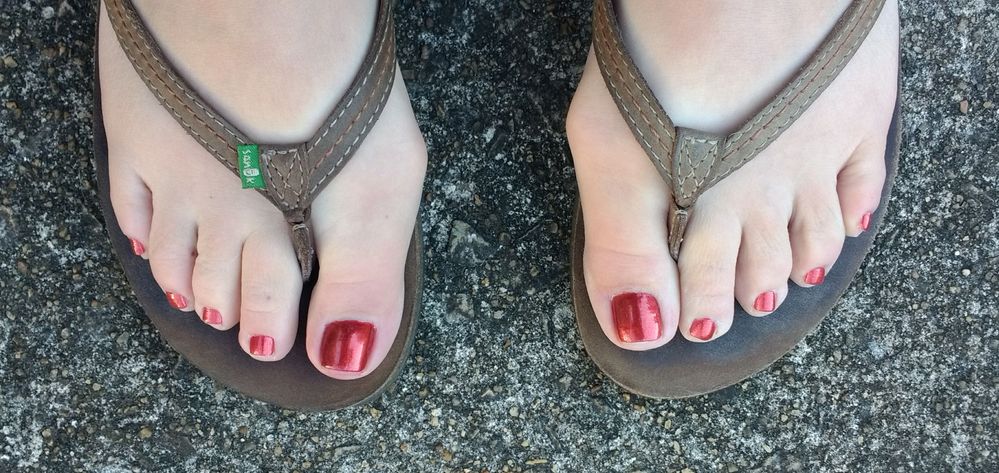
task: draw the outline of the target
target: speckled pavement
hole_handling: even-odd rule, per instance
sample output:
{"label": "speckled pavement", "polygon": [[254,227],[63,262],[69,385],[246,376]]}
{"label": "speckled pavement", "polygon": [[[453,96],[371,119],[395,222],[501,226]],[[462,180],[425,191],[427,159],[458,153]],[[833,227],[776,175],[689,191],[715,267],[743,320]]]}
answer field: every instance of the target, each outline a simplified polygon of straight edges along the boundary
{"label": "speckled pavement", "polygon": [[999,313],[999,144],[999,68],[999,4],[990,0],[903,0],[903,90],[905,127],[900,176],[877,246],[842,302],[813,335],[765,372],[721,392],[685,401],[653,401],[630,396],[600,375],[583,351],[570,309],[568,243],[575,186],[563,118],[588,47],[589,0],[402,0],[398,13],[400,60],[431,155],[423,224],[428,248],[425,314],[411,359],[396,386],[371,405],[334,413],[301,414],[246,399],[207,379],[164,344],[143,316],[110,249],[96,201],[91,156],[91,78],[95,3],[78,0],[2,0],[0,13],[0,471],[335,471],[339,472],[528,471],[590,472],[729,471],[999,471]]}

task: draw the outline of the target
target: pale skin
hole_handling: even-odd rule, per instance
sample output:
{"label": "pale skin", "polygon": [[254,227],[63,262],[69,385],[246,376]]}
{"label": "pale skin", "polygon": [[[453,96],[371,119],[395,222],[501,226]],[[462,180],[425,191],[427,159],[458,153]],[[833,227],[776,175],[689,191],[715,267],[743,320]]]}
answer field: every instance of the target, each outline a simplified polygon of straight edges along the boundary
{"label": "pale skin", "polygon": [[[898,36],[897,2],[889,0],[870,35],[845,70],[798,121],[758,157],[706,192],[697,202],[678,262],[671,260],[665,240],[668,196],[666,187],[619,114],[591,52],[567,118],[567,130],[578,179],[586,227],[584,270],[591,303],[607,337],[622,348],[641,351],[661,346],[679,335],[696,342],[709,342],[725,335],[733,324],[734,300],[754,317],[769,314],[754,307],[757,297],[772,290],[777,308],[787,295],[788,282],[807,287],[806,274],[816,268],[830,269],[835,263],[845,238],[861,234],[865,214],[877,210],[885,175],[884,150],[896,95]],[[715,133],[730,133],[771,99],[813,52],[850,1],[846,0],[775,1],[771,0],[730,1],[630,0],[617,2],[627,45],[658,98],[677,125]],[[632,343],[623,342],[615,332],[611,311],[611,298],[625,292],[651,293],[657,298],[662,312],[663,334],[657,339]],[[710,318],[718,327],[706,341],[690,333],[695,320]]]}
{"label": "pale skin", "polygon": [[[627,349],[642,350],[664,345],[678,333],[685,337],[694,318],[711,316],[719,327],[713,338],[722,337],[731,325],[734,298],[754,316],[753,301],[761,291],[776,291],[778,304],[786,294],[788,279],[804,286],[803,273],[816,266],[832,267],[845,237],[859,234],[862,215],[876,209],[884,178],[883,145],[895,96],[898,27],[895,2],[891,2],[852,63],[804,117],[758,158],[703,195],[678,264],[669,259],[664,236],[667,198],[662,182],[621,118],[590,56],[569,113],[567,125],[586,219],[585,271],[593,306],[610,339]],[[211,328],[238,330],[242,350],[263,362],[282,359],[293,346],[302,283],[284,219],[261,195],[241,189],[238,180],[186,134],[149,92],[120,49],[102,9],[99,51],[104,116],[108,137],[112,205],[125,235],[141,242],[160,288],[185,296],[192,316],[214,308],[223,319]],[[372,36],[376,3],[345,0],[297,1],[208,2],[135,0],[143,19],[182,75],[214,106],[252,138],[264,143],[296,143],[310,137],[352,81]],[[398,329],[402,307],[404,262],[418,211],[427,153],[402,80],[399,76],[382,116],[344,171],[317,198],[312,212],[319,262],[318,282],[309,304],[306,350],[318,371],[344,380],[366,376],[383,361]],[[733,8],[755,2],[703,2],[631,0],[619,3],[629,49],[676,124],[716,132],[729,131],[767,99],[817,45],[847,1],[781,2],[780,10]],[[319,352],[323,326],[339,319],[374,323],[377,335],[366,368],[356,373],[323,368]],[[666,329],[659,340],[621,343],[610,324],[610,299],[623,290],[653,293],[661,304]],[[275,338],[272,355],[251,355],[248,339],[258,333]]]}
{"label": "pale skin", "polygon": [[[294,345],[302,280],[282,213],[257,193],[241,189],[239,180],[196,143],[154,99],[121,50],[103,11],[99,49],[103,106],[108,138],[112,204],[124,234],[143,243],[154,277],[164,291],[178,293],[189,301],[184,310],[200,316],[209,307],[221,313],[221,323],[209,325],[219,330],[238,329],[240,345],[250,355],[249,337],[262,334],[274,338],[274,352],[256,359],[267,362],[282,359]],[[374,30],[375,2],[335,1],[286,1],[218,2],[184,1],[160,2],[142,0],[134,2],[155,37],[181,73],[214,106],[252,138],[265,143],[298,143],[310,137],[346,90],[361,63]],[[397,331],[402,307],[404,262],[415,223],[426,164],[426,147],[413,115],[403,80],[399,76],[381,117],[347,167],[317,198],[311,212],[319,262],[317,285],[310,300],[306,342],[309,358],[320,372],[334,378],[351,379],[368,375],[385,357]],[[356,373],[323,368],[319,351],[323,327],[336,320],[356,320],[374,323],[376,336],[366,368]]]}

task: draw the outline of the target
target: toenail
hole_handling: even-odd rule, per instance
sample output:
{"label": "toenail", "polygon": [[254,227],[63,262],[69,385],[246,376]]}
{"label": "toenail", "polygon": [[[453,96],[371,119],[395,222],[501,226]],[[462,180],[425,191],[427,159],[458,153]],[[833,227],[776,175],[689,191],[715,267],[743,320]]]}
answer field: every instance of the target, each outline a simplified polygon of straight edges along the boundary
{"label": "toenail", "polygon": [[804,279],[804,283],[811,285],[819,285],[823,283],[825,276],[825,268],[821,267],[818,267],[811,270],[805,274]]}
{"label": "toenail", "polygon": [[872,213],[870,212],[866,212],[862,217],[859,225],[861,230],[863,231],[867,231],[869,229]]}
{"label": "toenail", "polygon": [[222,318],[221,313],[217,310],[209,307],[205,307],[202,312],[202,320],[206,323],[213,325],[218,325],[222,323]]}
{"label": "toenail", "polygon": [[755,310],[762,312],[771,312],[775,310],[776,294],[774,291],[768,291],[760,294],[756,299],[753,306]]}
{"label": "toenail", "polygon": [[372,323],[351,320],[331,322],[325,328],[321,345],[321,363],[324,368],[349,372],[359,372],[364,370],[373,344],[375,328]]}
{"label": "toenail", "polygon": [[690,327],[689,332],[691,335],[701,340],[707,341],[712,339],[716,331],[717,327],[716,323],[711,318],[701,318],[693,321]]}
{"label": "toenail", "polygon": [[187,307],[187,299],[183,295],[171,292],[166,292],[166,297],[169,303],[173,308],[178,309],[183,309]]}
{"label": "toenail", "polygon": [[136,256],[141,256],[145,251],[144,245],[139,241],[135,239],[130,238],[131,249]]}
{"label": "toenail", "polygon": [[615,296],[612,300],[612,315],[619,339],[626,343],[631,343],[658,340],[662,335],[662,321],[657,300],[653,295],[646,293],[626,293]]}
{"label": "toenail", "polygon": [[255,335],[250,338],[249,347],[250,354],[256,356],[269,356],[273,354],[274,350],[274,340],[272,337],[263,335]]}

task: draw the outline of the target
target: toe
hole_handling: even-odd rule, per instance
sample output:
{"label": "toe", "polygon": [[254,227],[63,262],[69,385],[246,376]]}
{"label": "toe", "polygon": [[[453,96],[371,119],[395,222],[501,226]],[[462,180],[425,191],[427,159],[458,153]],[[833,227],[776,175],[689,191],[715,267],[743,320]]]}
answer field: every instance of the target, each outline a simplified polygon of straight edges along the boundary
{"label": "toe", "polygon": [[619,347],[630,350],[648,350],[665,344],[675,335],[679,310],[676,267],[669,255],[666,238],[666,214],[669,195],[661,177],[631,133],[604,85],[592,52],[569,111],[566,127],[575,167],[585,223],[584,276],[588,295],[596,317],[606,337]]}
{"label": "toe", "polygon": [[130,240],[132,251],[135,255],[144,258],[149,258],[146,250],[149,245],[149,237],[152,215],[151,193],[139,176],[133,171],[122,164],[126,159],[110,156],[109,163],[118,163],[109,166],[110,185],[110,197],[116,220],[123,233]]}
{"label": "toe", "polygon": [[194,310],[192,285],[191,280],[196,251],[197,228],[194,219],[180,206],[172,206],[165,203],[154,202],[154,211],[150,231],[148,253],[152,274],[164,293],[171,306],[178,310],[190,312]]}
{"label": "toe", "polygon": [[239,322],[240,275],[241,267],[242,240],[227,232],[225,228],[204,222],[199,228],[197,247],[197,256],[195,260],[192,278],[192,285],[196,310],[203,322],[214,328],[227,331]]}
{"label": "toe", "polygon": [[242,249],[241,260],[239,305],[239,343],[247,353],[260,361],[274,361],[282,359],[293,347],[296,335],[299,316],[299,305],[302,287],[302,276],[285,226],[278,216],[275,221],[261,226],[262,230],[247,237]]}
{"label": "toe", "polygon": [[318,196],[313,206],[312,217],[320,272],[310,302],[305,344],[310,361],[322,374],[338,379],[357,379],[367,375],[384,362],[397,336],[403,311],[405,266],[418,211],[426,165],[426,148],[412,113],[402,78],[397,76],[396,89],[390,96],[385,110],[356,154],[335,181]]}
{"label": "toe", "polygon": [[799,195],[789,227],[793,262],[790,280],[804,287],[819,285],[824,281],[825,275],[835,262],[841,250],[845,235],[842,222],[843,220],[834,186],[830,184],[814,184],[804,187],[805,191]]}
{"label": "toe", "polygon": [[872,139],[861,144],[838,176],[837,187],[842,214],[844,228],[846,236],[856,236],[869,228],[871,215],[879,205],[882,190],[886,174],[884,159],[884,155],[886,144],[883,139]]}
{"label": "toe", "polygon": [[[344,186],[320,196],[313,209],[319,264],[319,275],[310,301],[306,343],[307,353],[314,366],[325,375],[338,379],[357,379],[369,374],[383,362],[397,336],[403,308],[405,264],[413,229],[418,191],[416,186],[397,195],[393,192],[381,193],[381,200],[369,195],[362,189],[345,189],[353,186],[346,178]],[[351,204],[339,205],[340,191],[348,195],[354,190],[353,195],[365,196]],[[327,218],[333,214],[336,208],[341,218]]]}
{"label": "toe", "polygon": [[731,326],[734,312],[734,290],[741,235],[739,219],[725,211],[694,212],[687,230],[678,262],[680,277],[680,293],[681,307],[679,329],[686,339],[696,342],[710,341],[725,334]]}
{"label": "toe", "polygon": [[742,239],[736,268],[735,297],[746,312],[755,316],[767,315],[777,309],[787,293],[787,281],[792,268],[792,257],[787,224],[789,215],[785,214],[759,212],[745,222],[742,234]]}
{"label": "toe", "polygon": [[[405,160],[394,165],[367,155],[362,163],[344,170],[341,186],[329,188],[318,197],[312,211],[319,263],[319,273],[309,306],[306,347],[310,360],[321,373],[336,379],[356,379],[368,375],[385,360],[397,336],[403,309],[405,265],[415,222],[420,193],[421,159]],[[365,184],[370,173],[377,173],[399,184],[390,189]],[[406,155],[424,155],[418,148],[399,151]]]}
{"label": "toe", "polygon": [[[364,377],[380,365],[390,350],[398,332],[403,304],[403,283],[401,277],[380,278],[361,280],[343,279],[339,271],[321,271],[310,306],[307,349],[314,366],[328,376],[339,379],[354,379]],[[386,275],[392,272],[386,268],[382,270]]]}
{"label": "toe", "polygon": [[[597,320],[609,340],[624,349],[640,351],[658,347],[666,343],[675,336],[678,316],[677,303],[678,298],[675,267],[667,252],[658,253],[631,254],[593,243],[588,235],[583,264],[587,291]],[[600,232],[598,230],[591,232],[587,221],[587,235]]]}

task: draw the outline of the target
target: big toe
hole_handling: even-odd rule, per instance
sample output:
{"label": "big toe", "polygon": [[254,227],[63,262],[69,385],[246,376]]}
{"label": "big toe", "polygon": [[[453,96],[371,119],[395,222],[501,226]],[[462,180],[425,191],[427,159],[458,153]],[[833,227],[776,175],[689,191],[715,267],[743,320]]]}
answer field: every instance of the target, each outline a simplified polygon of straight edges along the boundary
{"label": "big toe", "polygon": [[[308,355],[314,366],[325,375],[339,379],[354,379],[366,376],[382,364],[392,347],[398,333],[403,310],[405,289],[404,274],[412,228],[412,220],[401,219],[388,229],[383,224],[396,219],[371,219],[351,225],[332,223],[316,226],[319,258],[319,273],[310,304],[306,343]],[[324,212],[323,205],[317,205],[313,212]]]}
{"label": "big toe", "polygon": [[666,344],[676,333],[679,301],[676,267],[669,254],[666,237],[667,190],[658,172],[633,137],[606,89],[591,53],[567,119],[567,132],[575,165],[585,225],[584,274],[588,295],[596,317],[607,338],[621,348],[632,350],[647,350]]}
{"label": "big toe", "polygon": [[389,98],[385,111],[351,161],[331,185],[318,196],[313,206],[312,217],[319,263],[318,279],[310,303],[306,342],[307,353],[314,366],[325,375],[338,379],[356,379],[369,375],[384,362],[397,338],[404,308],[406,265],[422,191],[422,184],[426,166],[426,149],[411,110],[401,77],[397,77],[396,90]]}

